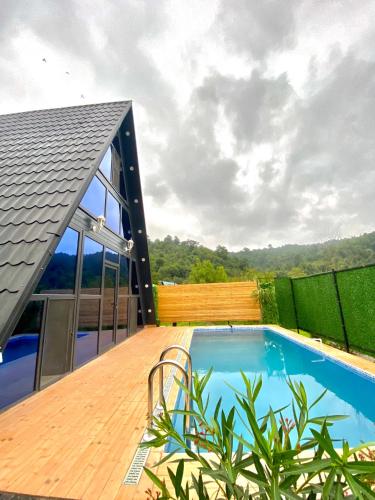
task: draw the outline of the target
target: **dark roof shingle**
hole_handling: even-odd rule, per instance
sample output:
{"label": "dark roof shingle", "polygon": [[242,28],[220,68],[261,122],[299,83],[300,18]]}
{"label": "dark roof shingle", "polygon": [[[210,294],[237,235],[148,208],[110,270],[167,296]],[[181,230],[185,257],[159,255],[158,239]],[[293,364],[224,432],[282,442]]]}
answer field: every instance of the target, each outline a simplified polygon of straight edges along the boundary
{"label": "dark roof shingle", "polygon": [[63,225],[71,211],[72,206],[78,205],[82,190],[94,173],[109,143],[131,106],[130,101],[89,105],[4,115],[0,115],[0,339],[7,326],[12,313],[21,299],[27,285],[41,266],[51,246],[64,229]]}

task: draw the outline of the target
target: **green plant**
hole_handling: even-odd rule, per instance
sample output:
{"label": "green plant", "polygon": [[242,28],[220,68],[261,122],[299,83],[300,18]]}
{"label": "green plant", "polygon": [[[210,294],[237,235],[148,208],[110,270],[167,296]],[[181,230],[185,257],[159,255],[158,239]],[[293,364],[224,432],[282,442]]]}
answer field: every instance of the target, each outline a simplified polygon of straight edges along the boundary
{"label": "green plant", "polygon": [[261,307],[262,317],[262,323],[267,324],[278,324],[279,320],[278,315],[278,311],[275,293],[275,288],[274,281],[264,281],[258,280],[258,287],[254,294],[258,299]]}
{"label": "green plant", "polygon": [[[375,498],[375,492],[371,489],[375,476],[375,461],[367,449],[375,443],[369,443],[350,449],[348,443],[343,440],[341,452],[335,448],[328,429],[337,419],[346,418],[340,415],[311,417],[311,411],[325,394],[326,390],[310,404],[303,384],[287,380],[293,399],[292,404],[276,410],[270,408],[267,414],[259,418],[256,412],[255,404],[262,387],[262,378],[256,378],[252,383],[243,373],[244,393],[234,389],[238,406],[225,413],[221,407],[221,398],[217,403],[213,416],[208,414],[209,397],[203,397],[203,391],[211,375],[211,371],[201,378],[195,375],[192,390],[189,394],[193,404],[193,410],[168,410],[164,406],[164,413],[154,419],[154,426],[149,431],[153,437],[151,441],[141,444],[145,447],[163,447],[170,441],[177,445],[177,451],[185,452],[186,458],[179,459],[176,471],[168,467],[168,472],[173,488],[173,492],[150,469],[145,468],[146,473],[160,491],[159,499],[176,499],[187,500],[192,497],[202,499],[217,498],[243,500],[248,499],[291,499],[304,498],[310,500],[321,498],[326,499],[354,498],[363,499]],[[186,416],[191,416],[191,431],[181,433],[175,428],[173,414],[182,414],[186,424]],[[184,480],[185,462],[194,462],[197,466],[197,473]],[[246,437],[235,433],[235,418],[241,418],[247,432]],[[175,451],[166,455],[157,465],[173,459]],[[187,388],[176,379],[182,391],[187,392]],[[284,416],[288,410],[292,419]],[[318,426],[320,430],[316,430],[312,426]],[[210,493],[206,487],[209,482]]]}

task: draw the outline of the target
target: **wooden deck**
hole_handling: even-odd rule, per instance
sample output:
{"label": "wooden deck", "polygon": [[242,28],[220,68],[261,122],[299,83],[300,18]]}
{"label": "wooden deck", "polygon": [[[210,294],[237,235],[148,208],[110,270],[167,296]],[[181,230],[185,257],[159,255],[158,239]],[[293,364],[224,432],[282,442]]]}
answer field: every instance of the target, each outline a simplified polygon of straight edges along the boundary
{"label": "wooden deck", "polygon": [[151,367],[157,360],[162,349],[172,343],[180,343],[183,337],[191,338],[192,328],[147,328],[53,385],[29,398],[0,415],[0,490],[35,495],[79,499],[145,498],[144,487],[141,492],[137,487],[121,485],[146,425],[147,401],[147,376]]}

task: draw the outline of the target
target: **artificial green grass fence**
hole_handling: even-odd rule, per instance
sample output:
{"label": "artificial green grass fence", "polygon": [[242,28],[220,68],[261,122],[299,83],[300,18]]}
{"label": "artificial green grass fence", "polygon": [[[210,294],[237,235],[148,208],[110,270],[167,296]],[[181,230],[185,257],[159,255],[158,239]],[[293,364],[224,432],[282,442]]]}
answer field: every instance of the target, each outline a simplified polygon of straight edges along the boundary
{"label": "artificial green grass fence", "polygon": [[299,278],[276,278],[275,283],[276,299],[278,307],[280,324],[287,328],[305,330],[309,332],[332,340],[345,346],[347,350],[352,349],[375,354],[375,265],[325,273]]}

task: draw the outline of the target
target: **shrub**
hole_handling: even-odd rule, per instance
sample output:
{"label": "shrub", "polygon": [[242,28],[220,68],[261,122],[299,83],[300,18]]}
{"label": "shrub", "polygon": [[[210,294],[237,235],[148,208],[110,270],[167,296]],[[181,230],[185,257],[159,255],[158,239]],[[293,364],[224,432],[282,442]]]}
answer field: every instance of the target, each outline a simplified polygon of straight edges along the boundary
{"label": "shrub", "polygon": [[262,323],[267,324],[278,324],[279,320],[278,315],[278,310],[275,293],[275,288],[274,281],[258,281],[258,288],[255,293],[259,301],[261,309],[262,317]]}
{"label": "shrub", "polygon": [[[170,441],[177,445],[177,451],[185,452],[186,458],[180,459],[175,472],[168,466],[168,472],[174,491],[169,490],[164,482],[149,469],[145,468],[146,473],[160,491],[155,496],[148,490],[149,498],[189,500],[193,496],[203,500],[217,498],[243,500],[248,499],[326,499],[355,498],[362,499],[375,498],[372,488],[375,480],[375,466],[374,457],[368,447],[373,443],[364,444],[352,449],[345,440],[341,443],[342,451],[336,450],[329,433],[329,427],[337,420],[346,417],[338,415],[311,418],[310,411],[325,395],[325,390],[314,402],[309,402],[303,383],[287,381],[293,397],[293,404],[275,410],[271,409],[266,415],[259,417],[256,412],[255,404],[262,387],[262,378],[256,378],[252,383],[243,373],[244,393],[234,389],[238,406],[243,410],[244,418],[234,406],[227,414],[223,410],[219,399],[213,416],[207,415],[208,399],[202,395],[211,373],[201,378],[195,375],[192,390],[189,395],[193,403],[193,410],[167,410],[165,406],[162,414],[154,419],[154,426],[149,431],[153,438],[148,442],[142,443],[143,447],[163,447]],[[183,414],[185,422],[188,415],[192,421],[189,432],[178,432],[172,419],[174,414]],[[235,418],[241,418],[247,430],[247,436],[237,435],[234,429]],[[198,472],[184,479],[185,462],[195,462]],[[165,456],[157,465],[172,459],[175,451]],[[209,480],[214,487],[216,493],[210,494],[206,488]],[[287,408],[293,418],[289,420],[285,415]],[[182,391],[189,392],[176,378]],[[314,424],[319,430],[313,429]]]}

